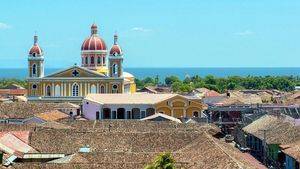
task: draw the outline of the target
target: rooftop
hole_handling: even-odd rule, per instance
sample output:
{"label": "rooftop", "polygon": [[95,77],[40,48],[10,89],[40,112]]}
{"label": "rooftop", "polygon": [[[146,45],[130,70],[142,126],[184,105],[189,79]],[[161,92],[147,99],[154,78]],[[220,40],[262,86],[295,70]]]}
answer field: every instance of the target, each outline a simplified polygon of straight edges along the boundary
{"label": "rooftop", "polygon": [[135,94],[88,94],[86,97],[86,99],[92,101],[102,104],[155,104],[157,103],[171,98],[177,96],[177,94],[149,94],[141,93],[137,93]]}
{"label": "rooftop", "polygon": [[300,139],[300,127],[295,125],[291,120],[284,115],[277,116],[275,115],[265,115],[251,123],[242,129],[246,132],[260,139],[264,139],[264,129],[266,132],[266,142],[269,144],[288,144]]}

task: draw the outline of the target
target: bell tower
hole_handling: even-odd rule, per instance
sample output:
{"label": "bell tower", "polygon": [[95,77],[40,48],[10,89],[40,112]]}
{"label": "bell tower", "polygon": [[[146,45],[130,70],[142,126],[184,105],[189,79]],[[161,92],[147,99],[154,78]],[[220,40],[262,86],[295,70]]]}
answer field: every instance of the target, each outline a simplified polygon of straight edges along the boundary
{"label": "bell tower", "polygon": [[44,62],[43,51],[38,44],[38,36],[36,35],[34,35],[34,43],[32,47],[30,48],[28,58],[28,77],[31,78],[39,78],[44,77]]}
{"label": "bell tower", "polygon": [[109,58],[108,57],[109,63],[109,76],[112,77],[122,77],[123,75],[123,54],[121,49],[119,45],[118,44],[118,36],[116,33],[114,36],[114,43],[110,51]]}

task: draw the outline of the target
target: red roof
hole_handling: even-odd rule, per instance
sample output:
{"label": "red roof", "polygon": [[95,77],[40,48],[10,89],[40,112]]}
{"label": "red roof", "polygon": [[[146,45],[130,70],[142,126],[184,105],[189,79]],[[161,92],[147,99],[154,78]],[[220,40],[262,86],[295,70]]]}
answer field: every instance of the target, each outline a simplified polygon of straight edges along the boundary
{"label": "red roof", "polygon": [[120,55],[122,52],[122,51],[119,45],[115,44],[114,44],[111,49],[110,51],[110,55],[116,54],[115,53]]}
{"label": "red roof", "polygon": [[92,36],[84,40],[84,41],[81,47],[81,50],[106,50],[106,45],[103,39],[96,35],[92,35]]}
{"label": "red roof", "polygon": [[0,132],[0,138],[6,134],[9,133],[13,135],[22,141],[27,144],[29,143],[29,131],[8,131],[4,132]]}
{"label": "red roof", "polygon": [[0,95],[26,95],[27,93],[27,89],[0,89]]}
{"label": "red roof", "polygon": [[106,45],[104,41],[101,37],[99,37],[97,33],[98,29],[97,31],[98,28],[96,24],[93,24],[91,27],[91,36],[89,38],[85,39],[81,47],[82,52],[84,50],[106,50]]}
{"label": "red roof", "polygon": [[40,48],[38,44],[34,44],[29,51],[29,54],[32,55],[33,53],[37,53],[35,54],[41,55],[42,53],[42,49]]}
{"label": "red roof", "polygon": [[213,90],[211,90],[205,93],[205,97],[216,97],[221,95],[217,92]]}

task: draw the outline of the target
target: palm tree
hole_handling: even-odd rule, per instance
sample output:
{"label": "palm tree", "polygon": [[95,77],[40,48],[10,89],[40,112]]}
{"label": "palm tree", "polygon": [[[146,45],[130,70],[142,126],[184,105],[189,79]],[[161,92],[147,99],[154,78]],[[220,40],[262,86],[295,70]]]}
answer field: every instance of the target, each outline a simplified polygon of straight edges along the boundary
{"label": "palm tree", "polygon": [[160,154],[156,157],[155,158],[153,162],[151,162],[153,163],[148,165],[143,169],[175,169],[175,161],[172,156],[171,153],[162,153]]}

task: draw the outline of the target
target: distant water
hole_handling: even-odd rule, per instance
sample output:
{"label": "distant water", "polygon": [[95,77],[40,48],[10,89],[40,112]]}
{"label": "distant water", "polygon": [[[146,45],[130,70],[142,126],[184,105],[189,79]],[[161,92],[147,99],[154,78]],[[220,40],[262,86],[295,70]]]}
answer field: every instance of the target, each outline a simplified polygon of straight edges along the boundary
{"label": "distant water", "polygon": [[[132,74],[137,78],[154,77],[158,75],[160,79],[164,79],[166,76],[175,75],[182,79],[188,75],[189,76],[199,75],[199,76],[203,77],[207,75],[213,75],[218,77],[235,76],[246,76],[250,75],[255,76],[265,76],[269,75],[274,76],[300,76],[300,68],[126,68],[123,70]],[[10,78],[25,79],[27,75],[27,68],[13,69],[0,69],[0,78]],[[45,75],[58,71],[62,69],[57,69],[51,68],[45,70]]]}

